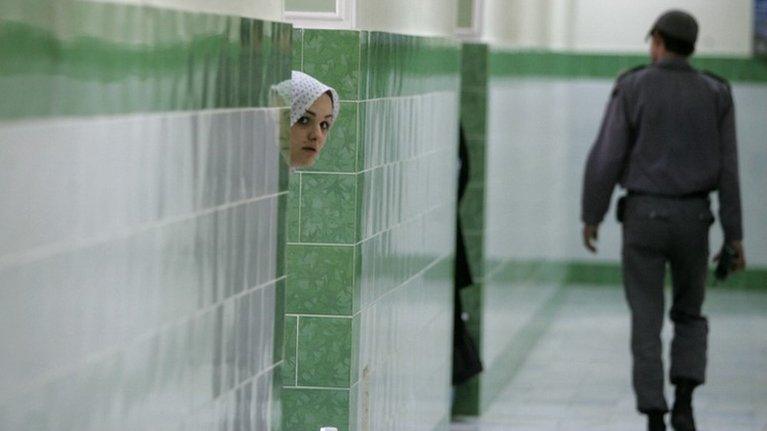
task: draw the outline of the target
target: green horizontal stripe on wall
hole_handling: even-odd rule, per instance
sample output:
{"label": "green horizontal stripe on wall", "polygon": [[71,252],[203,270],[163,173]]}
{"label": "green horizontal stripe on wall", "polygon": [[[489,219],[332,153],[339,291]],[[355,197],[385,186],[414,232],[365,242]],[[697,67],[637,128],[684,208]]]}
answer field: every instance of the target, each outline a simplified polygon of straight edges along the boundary
{"label": "green horizontal stripe on wall", "polygon": [[[618,286],[622,285],[622,278],[621,267],[619,263],[611,263],[552,261],[541,261],[514,261],[506,262],[501,270],[496,272],[492,279],[496,281],[516,282],[557,283],[564,285],[614,285]],[[734,274],[724,282],[715,281],[712,267],[709,272],[708,285],[713,288],[763,289],[767,289],[767,268],[758,267]],[[671,281],[667,276],[666,284],[670,285]]]}
{"label": "green horizontal stripe on wall", "polygon": [[109,114],[155,111],[166,111],[269,106],[270,86],[290,77],[291,47],[291,25],[230,16],[174,11],[142,6],[74,1],[9,0],[0,4],[0,66],[0,119],[28,117]]}
{"label": "green horizontal stripe on wall", "polygon": [[[530,76],[580,78],[614,78],[624,71],[637,66],[650,63],[647,55],[596,54],[564,53],[533,51],[511,51],[493,50],[490,56],[491,74],[497,76]],[[767,82],[767,61],[754,58],[693,57],[692,62],[696,68],[713,72],[735,82]]]}

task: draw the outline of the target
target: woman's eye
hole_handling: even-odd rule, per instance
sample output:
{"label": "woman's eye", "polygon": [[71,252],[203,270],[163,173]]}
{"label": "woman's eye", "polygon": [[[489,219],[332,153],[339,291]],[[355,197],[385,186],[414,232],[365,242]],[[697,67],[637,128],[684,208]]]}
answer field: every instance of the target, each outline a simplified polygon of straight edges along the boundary
{"label": "woman's eye", "polygon": [[304,125],[308,124],[310,120],[308,117],[304,116],[303,116],[299,118],[298,123]]}
{"label": "woman's eye", "polygon": [[330,123],[326,122],[322,122],[321,125],[322,130],[328,130],[330,127]]}

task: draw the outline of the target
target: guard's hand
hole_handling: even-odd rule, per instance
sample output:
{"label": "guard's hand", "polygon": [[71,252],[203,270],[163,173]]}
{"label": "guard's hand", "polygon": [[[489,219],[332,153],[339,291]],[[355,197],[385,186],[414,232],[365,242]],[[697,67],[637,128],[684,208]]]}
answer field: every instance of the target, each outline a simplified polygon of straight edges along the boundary
{"label": "guard's hand", "polygon": [[[746,268],[746,259],[743,245],[741,241],[732,241],[727,244],[735,250],[736,256],[732,263],[732,271],[735,272],[743,270]],[[717,253],[714,257],[714,262],[719,262],[721,253]]]}
{"label": "guard's hand", "polygon": [[587,249],[592,253],[597,253],[597,249],[594,244],[598,239],[598,226],[590,225],[584,225],[583,230],[583,242],[586,249]]}

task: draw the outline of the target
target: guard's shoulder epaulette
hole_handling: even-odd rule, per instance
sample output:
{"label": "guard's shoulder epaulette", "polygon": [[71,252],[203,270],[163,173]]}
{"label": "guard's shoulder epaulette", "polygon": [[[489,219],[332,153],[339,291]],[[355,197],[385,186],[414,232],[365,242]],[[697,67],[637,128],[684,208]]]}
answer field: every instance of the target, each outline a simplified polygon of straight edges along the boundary
{"label": "guard's shoulder epaulette", "polygon": [[646,65],[639,65],[632,68],[625,70],[621,71],[619,75],[618,80],[620,80],[630,75],[646,68],[648,66]]}
{"label": "guard's shoulder epaulette", "polygon": [[729,81],[725,78],[721,76],[707,70],[702,70],[701,73],[723,84],[724,84],[728,91],[731,91],[731,85]]}

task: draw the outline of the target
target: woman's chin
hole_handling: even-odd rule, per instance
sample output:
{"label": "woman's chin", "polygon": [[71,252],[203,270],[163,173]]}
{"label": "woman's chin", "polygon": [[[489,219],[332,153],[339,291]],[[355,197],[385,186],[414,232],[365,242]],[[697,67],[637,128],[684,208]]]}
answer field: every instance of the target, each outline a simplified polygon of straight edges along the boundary
{"label": "woman's chin", "polygon": [[292,161],[292,167],[297,168],[307,168],[311,167],[315,164],[317,157],[316,155],[304,155],[300,157],[294,157]]}

